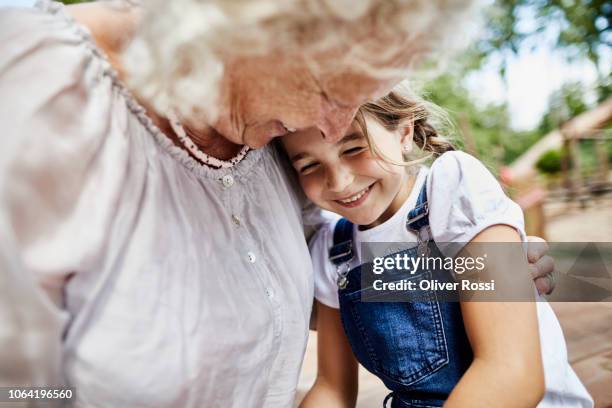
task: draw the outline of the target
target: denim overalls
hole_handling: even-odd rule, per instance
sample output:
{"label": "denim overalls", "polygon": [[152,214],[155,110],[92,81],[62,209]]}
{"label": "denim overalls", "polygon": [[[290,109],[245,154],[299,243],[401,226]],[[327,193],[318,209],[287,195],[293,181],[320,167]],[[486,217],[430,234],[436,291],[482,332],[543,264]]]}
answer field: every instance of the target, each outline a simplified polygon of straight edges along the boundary
{"label": "denim overalls", "polygon": [[[338,267],[339,273],[338,279],[340,312],[345,332],[357,360],[368,370],[380,378],[391,392],[385,399],[383,406],[391,399],[391,408],[422,407],[441,407],[472,361],[472,351],[465,332],[459,302],[438,302],[435,291],[428,292],[428,301],[380,302],[362,302],[361,265],[344,273],[340,272],[352,258],[353,223],[341,218],[334,230],[334,244],[330,251],[330,260]],[[406,227],[418,234],[420,244],[427,242],[433,244],[429,226],[426,181],[418,197],[416,207],[409,212]],[[436,271],[418,270],[416,274],[426,278]],[[414,257],[417,253],[416,247],[400,252]],[[428,245],[436,249],[435,245]]]}

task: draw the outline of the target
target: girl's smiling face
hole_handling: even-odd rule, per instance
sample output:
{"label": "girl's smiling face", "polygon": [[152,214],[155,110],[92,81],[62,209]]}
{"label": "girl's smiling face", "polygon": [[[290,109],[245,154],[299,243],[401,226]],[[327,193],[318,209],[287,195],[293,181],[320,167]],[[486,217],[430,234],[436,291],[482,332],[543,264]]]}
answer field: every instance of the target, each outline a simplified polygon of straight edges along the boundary
{"label": "girl's smiling face", "polygon": [[[354,122],[346,135],[336,143],[325,141],[318,129],[312,128],[286,135],[281,140],[294,168],[298,174],[301,185],[306,195],[321,208],[337,213],[356,224],[368,227],[373,227],[387,220],[400,208],[407,198],[411,189],[411,179],[406,166],[396,165],[382,159],[372,153],[366,137]],[[365,117],[369,136],[384,157],[396,162],[404,162],[402,146],[411,145],[411,128],[393,131],[389,131],[375,120]]]}

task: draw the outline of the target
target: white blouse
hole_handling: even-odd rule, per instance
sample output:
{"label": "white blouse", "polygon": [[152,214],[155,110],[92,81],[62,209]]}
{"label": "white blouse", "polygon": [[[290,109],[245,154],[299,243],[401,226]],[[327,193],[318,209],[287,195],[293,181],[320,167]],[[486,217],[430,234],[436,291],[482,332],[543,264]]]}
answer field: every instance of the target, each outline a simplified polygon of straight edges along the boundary
{"label": "white blouse", "polygon": [[79,406],[200,407],[286,407],[292,404],[307,337],[313,292],[312,267],[305,240],[302,218],[303,197],[273,147],[252,151],[233,168],[216,170],[199,165],[158,130],[124,88],[86,30],[70,18],[59,3],[39,2],[36,9],[3,9],[0,13],[0,124],[2,128],[0,146],[0,385],[45,385],[66,383],[75,388]]}

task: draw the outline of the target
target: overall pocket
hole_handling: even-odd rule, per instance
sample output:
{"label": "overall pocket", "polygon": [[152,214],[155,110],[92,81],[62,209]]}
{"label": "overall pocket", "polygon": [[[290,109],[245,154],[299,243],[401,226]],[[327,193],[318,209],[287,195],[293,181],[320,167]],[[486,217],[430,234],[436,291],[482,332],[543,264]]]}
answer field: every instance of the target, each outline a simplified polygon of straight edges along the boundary
{"label": "overall pocket", "polygon": [[[363,290],[350,293],[340,293],[340,309],[344,328],[354,353],[364,367],[378,376],[406,385],[411,385],[423,379],[447,364],[449,360],[440,307],[434,292],[425,293],[427,299],[417,302],[362,302]],[[424,272],[420,278],[425,279],[431,278],[430,272]]]}

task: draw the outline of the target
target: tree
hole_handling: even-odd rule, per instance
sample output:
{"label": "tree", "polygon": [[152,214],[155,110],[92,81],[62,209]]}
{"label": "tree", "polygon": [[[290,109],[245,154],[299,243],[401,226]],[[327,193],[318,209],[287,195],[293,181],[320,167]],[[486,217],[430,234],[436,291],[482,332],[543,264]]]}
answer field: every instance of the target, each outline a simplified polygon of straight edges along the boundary
{"label": "tree", "polygon": [[534,48],[552,39],[552,45],[562,52],[569,60],[587,57],[599,71],[598,98],[601,102],[609,96],[611,87],[609,74],[601,63],[603,53],[609,53],[612,46],[612,3],[608,0],[497,0],[489,9],[487,15],[486,36],[476,45],[475,52],[480,62],[484,62],[493,55],[502,56],[500,71],[504,74],[508,55],[517,54],[524,45]]}
{"label": "tree", "polygon": [[551,175],[556,174],[560,172],[562,167],[561,163],[562,161],[561,151],[557,149],[552,149],[554,150],[549,150],[542,154],[536,163],[536,167],[540,172]]}
{"label": "tree", "polygon": [[467,90],[461,86],[467,74],[480,68],[489,61],[499,61],[500,76],[505,77],[506,65],[509,58],[529,48],[542,46],[555,48],[570,60],[578,58],[586,58],[594,64],[600,74],[595,88],[599,101],[609,97],[612,86],[610,78],[601,63],[601,56],[608,51],[612,41],[610,25],[612,13],[612,3],[601,0],[497,0],[487,10],[485,36],[459,59],[455,61],[449,73],[431,80],[425,88],[434,102],[449,110],[454,119],[466,123],[481,156],[499,164],[511,162],[547,133],[589,108],[585,96],[585,85],[578,82],[565,84],[549,97],[549,107],[536,129],[520,132],[511,129],[508,109],[505,102],[480,106],[472,102],[472,98]]}
{"label": "tree", "polygon": [[[484,54],[489,55],[494,51],[510,51],[516,54],[523,42],[528,39],[542,39],[541,33],[555,29],[554,45],[559,48],[571,49],[588,58],[596,64],[599,63],[601,52],[612,47],[612,6],[610,2],[605,0],[497,0],[489,10],[487,16],[487,35],[479,45]],[[533,19],[534,24],[519,24],[520,20],[528,18]]]}
{"label": "tree", "polygon": [[[468,133],[475,144],[477,155],[494,169],[498,168],[502,164],[509,164],[540,138],[540,133],[535,131],[523,132],[513,130],[510,125],[510,117],[507,104],[503,102],[496,104],[479,105],[462,83],[462,70],[454,69],[450,72],[441,75],[428,81],[423,88],[422,92],[428,100],[440,106],[447,112],[454,123],[457,133]],[[465,146],[460,134],[448,135],[452,136],[458,136],[457,141],[460,147],[464,147],[469,151],[471,146]]]}
{"label": "tree", "polygon": [[585,101],[585,94],[583,85],[578,82],[568,82],[559,89],[551,94],[548,105],[549,105],[547,113],[542,118],[538,127],[540,133],[545,134],[559,127],[568,120],[588,110],[588,107]]}

